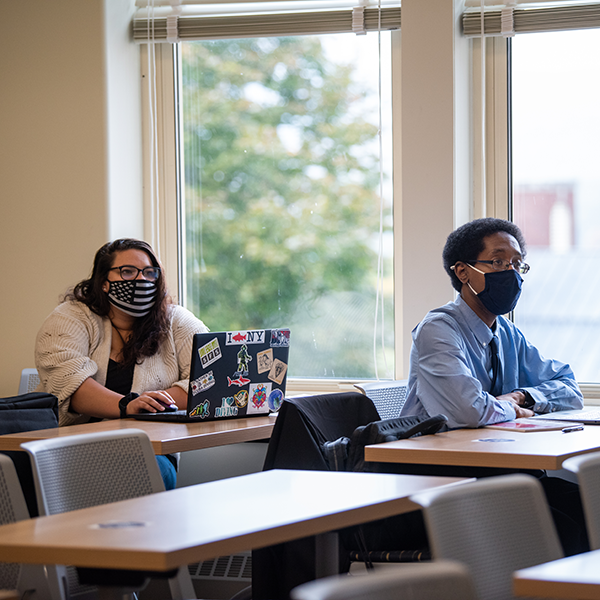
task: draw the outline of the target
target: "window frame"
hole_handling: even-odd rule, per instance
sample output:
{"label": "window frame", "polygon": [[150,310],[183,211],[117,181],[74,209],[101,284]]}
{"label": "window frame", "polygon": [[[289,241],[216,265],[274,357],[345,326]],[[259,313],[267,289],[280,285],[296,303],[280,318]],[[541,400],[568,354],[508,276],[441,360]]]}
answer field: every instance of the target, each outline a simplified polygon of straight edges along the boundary
{"label": "window frame", "polygon": [[[479,209],[480,216],[490,216],[510,220],[512,216],[513,191],[512,186],[511,125],[510,117],[511,111],[511,69],[512,55],[510,38],[496,37],[486,37],[484,78],[486,83],[485,102],[485,126],[486,160],[483,168],[481,145],[481,135],[474,134],[474,206]],[[481,60],[481,38],[473,38],[473,119],[476,119],[482,103],[481,83],[482,79]],[[600,382],[596,383],[579,383],[586,404],[600,405]],[[486,190],[487,202],[482,202],[480,188],[482,170],[486,175]]]}
{"label": "window frame", "polygon": [[[445,237],[459,225],[473,218],[472,187],[473,170],[471,136],[464,136],[472,127],[470,114],[472,81],[470,69],[470,41],[462,36],[460,16],[464,7],[462,0],[402,0],[402,30],[392,32],[393,146],[394,180],[395,380],[408,378],[411,332],[428,311],[454,299],[454,291],[441,265],[441,254]],[[156,238],[160,241],[160,255],[168,269],[168,282],[175,300],[185,297],[177,276],[180,258],[176,220],[178,196],[176,186],[176,140],[165,129],[174,124],[173,50],[169,44],[157,44],[157,114],[161,119],[157,127],[162,144],[159,149],[157,169],[161,194],[156,202],[151,200],[149,191],[150,153],[148,146],[150,79],[147,66],[147,46],[142,44],[143,109],[144,127],[144,188],[145,238],[156,246]],[[354,390],[353,381],[329,379],[303,379],[289,378],[288,391],[294,394]],[[149,215],[168,215],[170,226],[155,227]]]}
{"label": "window frame", "polygon": [[[177,290],[177,294],[172,294],[174,300],[185,306],[186,295],[184,269],[185,229],[181,221],[184,201],[177,181],[183,176],[180,143],[177,133],[179,129],[179,108],[178,103],[179,91],[180,55],[177,44],[154,43],[156,70],[156,89],[161,91],[156,96],[158,156],[157,165],[159,186],[157,199],[153,199],[151,193],[151,132],[150,98],[152,91],[148,85],[144,86],[144,199],[145,231],[149,232],[155,246],[160,248],[159,254],[167,272],[169,290]],[[356,391],[353,385],[363,379],[314,378],[289,377],[286,390],[291,393],[330,393],[342,391]],[[148,60],[149,45],[142,44],[142,80],[150,82],[152,69]],[[400,39],[399,32],[392,31],[392,72],[399,65]],[[393,112],[399,108],[397,89],[399,85],[399,76],[392,78]],[[396,339],[400,337],[395,330],[395,365],[396,379],[402,379],[402,373],[398,376],[398,352],[402,352],[402,345]],[[398,245],[394,238],[394,278],[398,277],[398,265],[402,263],[397,260]],[[394,135],[394,168],[398,168],[397,149],[398,145]],[[393,200],[395,207],[399,196],[395,190]],[[395,311],[399,303],[395,293]],[[155,221],[160,223],[159,228],[154,225]],[[172,128],[167,127],[168,122],[173,124]]]}

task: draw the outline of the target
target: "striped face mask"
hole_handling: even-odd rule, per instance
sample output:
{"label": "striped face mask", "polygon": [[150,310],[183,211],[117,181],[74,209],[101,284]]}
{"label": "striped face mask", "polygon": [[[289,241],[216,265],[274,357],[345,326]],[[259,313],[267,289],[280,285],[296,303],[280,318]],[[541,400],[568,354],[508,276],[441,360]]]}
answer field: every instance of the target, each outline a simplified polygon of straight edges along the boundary
{"label": "striped face mask", "polygon": [[143,317],[147,315],[155,303],[155,298],[157,291],[157,286],[156,282],[138,279],[125,281],[126,280],[109,281],[109,286],[108,297],[111,304],[125,313],[134,317]]}

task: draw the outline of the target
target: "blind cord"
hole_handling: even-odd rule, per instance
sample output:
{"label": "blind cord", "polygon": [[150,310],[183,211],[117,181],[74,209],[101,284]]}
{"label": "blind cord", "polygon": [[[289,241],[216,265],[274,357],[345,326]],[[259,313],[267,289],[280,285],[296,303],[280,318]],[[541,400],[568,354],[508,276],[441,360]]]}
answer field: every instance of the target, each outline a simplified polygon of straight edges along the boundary
{"label": "blind cord", "polygon": [[159,197],[158,150],[157,100],[156,65],[154,15],[154,0],[147,0],[149,41],[147,57],[148,89],[150,140],[150,199],[151,235],[152,243],[158,256],[161,257],[161,248],[159,226]]}
{"label": "blind cord", "polygon": [[480,124],[481,134],[481,164],[480,168],[481,174],[481,217],[487,217],[486,171],[486,101],[486,54],[485,23],[485,0],[480,0],[481,52],[481,120]]}
{"label": "blind cord", "polygon": [[377,357],[377,328],[379,317],[378,312],[381,307],[381,344],[386,374],[388,370],[385,343],[385,319],[383,285],[384,272],[383,271],[383,207],[384,203],[383,180],[384,173],[383,168],[382,111],[382,73],[381,60],[382,56],[381,47],[381,3],[379,2],[378,6],[379,10],[378,17],[378,53],[379,57],[378,66],[378,93],[379,97],[378,114],[379,170],[379,194],[380,200],[378,256],[377,261],[376,294],[374,323],[373,354],[375,373],[376,380],[379,380],[379,373]]}

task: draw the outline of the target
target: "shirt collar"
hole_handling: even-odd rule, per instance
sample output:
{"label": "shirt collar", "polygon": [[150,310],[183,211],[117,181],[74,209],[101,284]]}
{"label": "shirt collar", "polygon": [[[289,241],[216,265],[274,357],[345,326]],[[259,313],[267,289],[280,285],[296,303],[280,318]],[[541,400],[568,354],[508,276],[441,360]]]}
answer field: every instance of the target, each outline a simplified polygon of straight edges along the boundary
{"label": "shirt collar", "polygon": [[497,327],[497,320],[494,325],[494,331],[492,331],[468,305],[464,300],[459,294],[455,302],[460,313],[464,319],[467,325],[481,345],[485,347],[489,344]]}

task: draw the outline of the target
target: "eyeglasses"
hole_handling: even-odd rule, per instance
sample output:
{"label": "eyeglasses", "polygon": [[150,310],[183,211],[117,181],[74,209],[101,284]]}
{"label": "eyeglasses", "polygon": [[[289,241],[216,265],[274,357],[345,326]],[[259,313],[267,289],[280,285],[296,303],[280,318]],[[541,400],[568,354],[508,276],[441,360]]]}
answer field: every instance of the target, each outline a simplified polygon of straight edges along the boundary
{"label": "eyeglasses", "polygon": [[108,270],[119,270],[122,279],[128,281],[136,279],[140,272],[146,280],[155,281],[159,278],[161,271],[160,267],[147,267],[140,269],[131,265],[122,265],[124,266],[114,267]]}
{"label": "eyeglasses", "polygon": [[507,270],[512,267],[516,271],[521,274],[525,274],[530,271],[530,266],[526,263],[519,260],[510,261],[496,258],[492,260],[480,260],[476,259],[467,261],[467,262],[472,263],[481,263],[490,264],[494,270],[498,271],[502,271]]}

